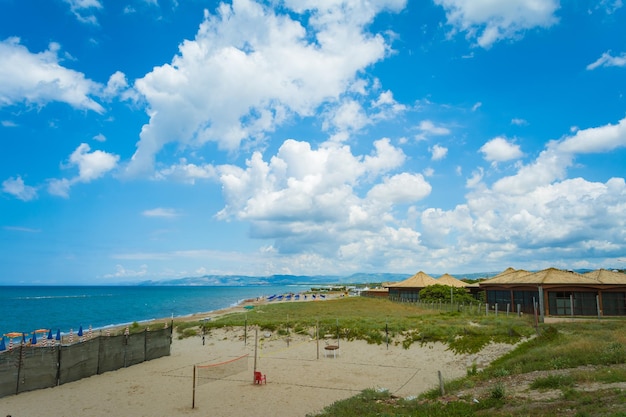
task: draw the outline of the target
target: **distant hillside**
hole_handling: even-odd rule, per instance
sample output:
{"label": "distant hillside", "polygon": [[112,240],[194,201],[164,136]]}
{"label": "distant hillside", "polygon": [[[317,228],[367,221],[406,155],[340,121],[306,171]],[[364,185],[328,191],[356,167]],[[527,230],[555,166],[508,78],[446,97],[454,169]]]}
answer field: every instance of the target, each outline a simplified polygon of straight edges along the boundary
{"label": "distant hillside", "polygon": [[157,281],[150,280],[139,283],[139,285],[146,286],[230,286],[269,285],[284,285],[307,284],[332,284],[345,282],[345,278],[337,276],[307,276],[285,275],[274,275],[265,277],[236,275],[205,275],[198,277],[187,277],[183,278]]}
{"label": "distant hillside", "polygon": [[207,275],[196,277],[186,277],[182,278],[156,281],[150,280],[141,282],[137,285],[148,286],[237,286],[260,285],[283,285],[312,284],[317,285],[390,282],[400,281],[408,278],[411,274],[375,273],[356,273],[349,276],[341,276],[319,275],[310,276],[306,275],[274,275],[262,277],[256,276],[234,275]]}
{"label": "distant hillside", "polygon": [[[262,277],[258,276],[232,275],[208,275],[156,281],[152,280],[145,281],[138,284],[144,286],[216,286],[283,285],[310,284],[316,285],[337,284],[359,284],[393,282],[399,282],[408,278],[413,274],[381,273],[357,273],[347,276],[316,275],[312,276],[304,275],[274,275]],[[503,271],[488,272],[461,274],[450,274],[458,279],[469,279],[473,280],[492,277]],[[589,272],[589,270],[575,270],[580,273]],[[434,279],[441,275],[433,274]]]}

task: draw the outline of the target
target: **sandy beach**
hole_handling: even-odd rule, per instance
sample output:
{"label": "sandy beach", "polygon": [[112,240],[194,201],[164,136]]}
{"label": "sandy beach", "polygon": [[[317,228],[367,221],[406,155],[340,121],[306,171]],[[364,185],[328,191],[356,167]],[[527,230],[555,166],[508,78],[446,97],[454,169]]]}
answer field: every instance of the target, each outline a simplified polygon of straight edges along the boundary
{"label": "sandy beach", "polygon": [[[308,336],[292,336],[288,343],[284,337],[258,330],[257,369],[267,376],[267,385],[254,385],[255,330],[249,328],[244,341],[244,328],[226,328],[211,331],[205,338],[204,345],[200,336],[179,340],[175,335],[169,356],[55,387],[0,398],[0,416],[21,417],[39,415],[104,417],[109,415],[164,417],[184,415],[245,416],[304,416],[318,412],[335,401],[353,396],[366,388],[385,389],[400,397],[413,396],[438,385],[438,370],[446,380],[462,376],[474,362],[481,367],[512,348],[507,345],[490,345],[478,354],[456,355],[441,344],[413,345],[409,350],[393,343],[374,345],[361,341],[340,341],[336,356],[323,348],[329,344],[337,345],[337,341],[330,337],[318,341]],[[248,354],[247,370],[220,379],[206,380],[196,388],[195,406],[192,410],[192,378],[194,365],[206,365],[224,362]],[[212,317],[244,308],[242,306],[205,315]]]}

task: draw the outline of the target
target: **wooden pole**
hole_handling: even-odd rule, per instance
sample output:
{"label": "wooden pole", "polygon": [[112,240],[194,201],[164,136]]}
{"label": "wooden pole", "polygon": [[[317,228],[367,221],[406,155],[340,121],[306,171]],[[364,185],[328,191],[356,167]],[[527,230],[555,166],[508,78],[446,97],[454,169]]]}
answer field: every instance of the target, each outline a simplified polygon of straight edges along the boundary
{"label": "wooden pole", "polygon": [[254,382],[254,372],[258,371],[257,370],[257,354],[258,336],[258,328],[259,327],[255,328],[255,341],[254,360],[254,365],[253,380],[253,384]]}
{"label": "wooden pole", "polygon": [[389,337],[388,326],[388,322],[386,322],[386,329],[385,327],[386,333],[386,347],[388,351],[389,343]]}
{"label": "wooden pole", "polygon": [[196,365],[194,365],[193,370],[193,381],[192,400],[192,409],[196,408],[195,407],[195,401],[196,383]]}
{"label": "wooden pole", "polygon": [[317,320],[316,325],[316,336],[317,354],[317,358],[319,361],[319,320]]}
{"label": "wooden pole", "polygon": [[442,396],[446,394],[445,393],[444,383],[441,371],[438,371],[439,387],[440,385],[440,392]]}

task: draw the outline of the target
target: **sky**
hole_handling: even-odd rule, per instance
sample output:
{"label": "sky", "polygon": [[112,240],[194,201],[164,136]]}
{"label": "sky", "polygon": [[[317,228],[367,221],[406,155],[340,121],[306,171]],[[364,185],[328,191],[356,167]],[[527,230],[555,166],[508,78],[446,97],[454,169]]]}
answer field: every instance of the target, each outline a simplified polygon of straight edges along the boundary
{"label": "sky", "polygon": [[626,7],[621,0],[267,0],[127,0],[0,0],[0,284],[112,284],[208,275],[348,275],[359,272],[457,274],[505,270],[509,267],[536,270],[551,267],[569,269],[624,268],[626,262]]}

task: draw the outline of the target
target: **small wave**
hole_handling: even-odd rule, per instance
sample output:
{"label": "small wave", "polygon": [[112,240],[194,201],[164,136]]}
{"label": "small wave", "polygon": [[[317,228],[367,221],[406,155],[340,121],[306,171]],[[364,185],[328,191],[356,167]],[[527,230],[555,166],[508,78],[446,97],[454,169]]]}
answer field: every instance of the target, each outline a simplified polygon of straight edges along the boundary
{"label": "small wave", "polygon": [[56,299],[73,299],[86,298],[109,297],[113,297],[113,294],[96,294],[98,295],[90,294],[80,294],[78,295],[52,295],[36,296],[16,297],[15,300],[33,300]]}

